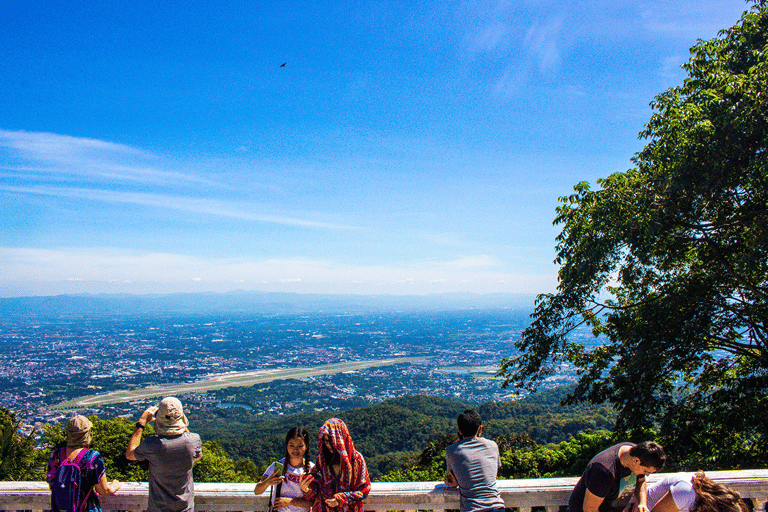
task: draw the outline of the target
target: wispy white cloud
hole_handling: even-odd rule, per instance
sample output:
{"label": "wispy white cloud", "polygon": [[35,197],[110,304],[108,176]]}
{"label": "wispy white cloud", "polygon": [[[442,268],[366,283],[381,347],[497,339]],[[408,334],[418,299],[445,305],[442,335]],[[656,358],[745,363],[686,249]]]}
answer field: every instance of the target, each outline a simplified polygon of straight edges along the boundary
{"label": "wispy white cloud", "polygon": [[524,40],[525,49],[536,64],[540,72],[548,72],[559,68],[562,60],[559,44],[561,38],[560,34],[563,29],[564,21],[564,16],[562,14],[549,17],[543,20],[536,20],[529,28],[526,33]]}
{"label": "wispy white cloud", "polygon": [[[96,205],[100,203],[122,204],[179,211],[246,221],[312,228],[345,230],[355,228],[336,222],[325,222],[315,213],[279,213],[287,211],[274,201],[274,188],[270,188],[271,194],[261,194],[265,202],[253,198],[249,190],[221,179],[215,179],[208,169],[197,169],[186,172],[165,169],[170,165],[185,166],[168,162],[148,152],[130,146],[94,139],[47,133],[0,130],[0,170],[0,191],[11,194],[43,196],[87,201]],[[255,180],[251,178],[247,183],[252,184]]]}
{"label": "wispy white cloud", "polygon": [[660,3],[656,2],[644,3],[639,11],[639,17],[643,28],[648,32],[693,40],[715,37],[718,31],[736,23],[742,12],[748,9],[748,4],[744,3],[740,5],[727,2],[698,3],[694,4],[683,0]]}
{"label": "wispy white cloud", "polygon": [[489,87],[498,97],[518,92],[539,74],[557,72],[562,65],[563,57],[562,45],[567,44],[564,34],[566,17],[564,9],[555,9],[545,4],[510,2],[502,0],[473,4],[474,8],[466,12],[464,59],[470,66],[482,65],[489,78]]}
{"label": "wispy white cloud", "polygon": [[0,191],[22,194],[32,194],[45,196],[71,198],[96,202],[130,204],[140,206],[169,209],[199,214],[203,214],[249,221],[287,225],[312,228],[335,229],[347,230],[352,229],[358,229],[351,226],[262,213],[255,211],[252,203],[241,202],[167,195],[150,193],[113,191],[109,190],[42,186],[22,187],[0,185]]}
{"label": "wispy white cloud", "polygon": [[478,255],[476,256],[469,256],[445,262],[444,264],[447,268],[458,269],[485,268],[497,266],[501,263],[487,255]]}
{"label": "wispy white cloud", "polygon": [[494,54],[509,51],[514,44],[513,31],[513,26],[507,21],[500,19],[492,19],[484,25],[481,25],[477,31],[470,35],[469,51],[474,54]]}
{"label": "wispy white cloud", "polygon": [[72,155],[95,154],[100,153],[104,154],[127,155],[147,157],[151,157],[151,154],[126,145],[108,142],[96,139],[76,137],[43,132],[33,132],[0,130],[0,139],[4,146],[31,154],[37,155],[41,158],[52,160],[58,160]]}
{"label": "wispy white cloud", "polygon": [[27,179],[48,180],[58,180],[62,176],[94,180],[107,180],[112,183],[117,182],[127,182],[152,185],[205,184],[212,186],[217,185],[215,181],[189,173],[165,170],[159,166],[159,157],[148,152],[126,145],[113,143],[100,140],[49,133],[0,130],[0,168],[27,172]]}

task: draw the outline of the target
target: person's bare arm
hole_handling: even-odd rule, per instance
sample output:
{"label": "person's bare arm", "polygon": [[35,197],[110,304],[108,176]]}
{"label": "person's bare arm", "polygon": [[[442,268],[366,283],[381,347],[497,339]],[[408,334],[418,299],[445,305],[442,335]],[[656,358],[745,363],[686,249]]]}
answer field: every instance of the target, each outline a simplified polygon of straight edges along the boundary
{"label": "person's bare arm", "polygon": [[280,483],[284,478],[278,472],[274,472],[269,475],[264,475],[261,479],[256,485],[254,491],[255,494],[258,495],[262,494],[270,485],[276,485]]}
{"label": "person's bare arm", "polygon": [[98,483],[94,486],[97,493],[101,496],[105,496],[114,494],[121,487],[121,483],[116,480],[112,480],[112,482],[108,482],[105,471]]}
{"label": "person's bare arm", "polygon": [[298,507],[307,508],[311,507],[312,503],[311,501],[304,498],[296,498],[280,497],[275,499],[275,509],[286,508],[284,507],[293,506]]}
{"label": "person's bare arm", "polygon": [[647,488],[646,479],[644,475],[638,475],[635,487],[634,493],[637,503],[637,507],[636,505],[637,512],[650,512],[647,506]]}
{"label": "person's bare arm", "polygon": [[662,498],[653,508],[650,512],[678,512],[678,508],[674,501],[674,500],[670,491],[668,491]]}
{"label": "person's bare arm", "polygon": [[135,449],[139,446],[142,437],[143,429],[137,428],[132,435],[129,442],[125,455],[126,459],[133,461],[137,460],[134,454]]}
{"label": "person's bare arm", "polygon": [[604,498],[597,496],[591,492],[586,488],[585,495],[583,505],[583,512],[598,512],[599,507],[604,500]]}
{"label": "person's bare arm", "polygon": [[444,479],[444,484],[450,487],[456,487],[458,486],[458,482],[455,476],[452,472],[453,471],[449,471],[446,475]]}
{"label": "person's bare arm", "polygon": [[[144,428],[136,428],[129,441],[125,456],[129,460],[133,461],[137,460],[134,453],[135,449],[139,446]],[[144,411],[138,423],[141,423],[145,428],[147,424],[154,420],[154,412],[156,411],[156,407],[152,407]]]}

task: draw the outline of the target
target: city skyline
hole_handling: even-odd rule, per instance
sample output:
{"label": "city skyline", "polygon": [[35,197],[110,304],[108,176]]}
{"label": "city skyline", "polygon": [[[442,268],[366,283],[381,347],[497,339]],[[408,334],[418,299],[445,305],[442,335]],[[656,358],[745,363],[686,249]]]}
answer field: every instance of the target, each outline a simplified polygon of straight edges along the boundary
{"label": "city skyline", "polygon": [[632,168],[631,156],[645,144],[636,137],[651,115],[650,102],[659,93],[682,82],[690,46],[734,24],[750,5],[741,0],[633,2],[426,2],[416,4],[298,3],[243,4],[109,5],[8,2],[0,8],[7,25],[0,38],[0,297],[73,293],[151,293],[247,290],[308,293],[419,295],[438,293],[539,293],[555,290],[556,198],[571,193],[573,185]]}

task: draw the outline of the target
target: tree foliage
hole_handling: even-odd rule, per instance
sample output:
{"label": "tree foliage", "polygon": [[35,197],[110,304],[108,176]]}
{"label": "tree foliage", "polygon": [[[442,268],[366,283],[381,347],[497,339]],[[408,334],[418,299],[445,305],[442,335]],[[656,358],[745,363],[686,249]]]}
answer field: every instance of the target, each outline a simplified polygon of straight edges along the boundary
{"label": "tree foliage", "polygon": [[[195,482],[251,482],[255,481],[252,475],[240,473],[234,462],[219,444],[213,441],[205,441],[202,446],[203,452],[203,458],[194,465],[193,470],[193,477]],[[238,467],[245,468],[241,463]]]}
{"label": "tree foliage", "polygon": [[[578,476],[592,457],[599,452],[615,443],[614,434],[606,430],[593,431],[590,429],[557,444],[552,443],[544,445],[538,444],[526,434],[518,434],[506,433],[494,439],[498,446],[502,465],[498,473],[498,478],[540,478],[570,476]],[[396,482],[401,481],[442,481],[446,472],[445,447],[456,441],[456,436],[443,436],[427,444],[418,457],[406,462],[399,468],[390,471],[381,477],[382,481]]]}
{"label": "tree foliage", "polygon": [[556,444],[539,445],[523,435],[512,436],[509,443],[504,437],[495,439],[499,446],[502,464],[499,475],[506,478],[543,478],[577,476],[581,474],[589,461],[598,453],[617,442],[614,434],[605,430],[595,431],[588,429],[566,440]]}
{"label": "tree foliage", "polygon": [[[597,402],[610,401],[618,412],[617,428],[632,431],[655,428],[673,456],[697,469],[762,465],[768,462],[766,399],[768,395],[768,122],[768,4],[760,0],[745,12],[737,25],[693,46],[690,59],[683,67],[688,76],[681,85],[661,93],[651,105],[655,112],[640,135],[649,142],[633,159],[636,168],[598,180],[599,191],[579,182],[573,195],[562,198],[554,223],[564,227],[557,239],[559,281],[556,293],[538,296],[532,322],[517,343],[521,356],[502,359],[499,372],[509,384],[532,390],[564,362],[575,364],[581,377],[568,402],[587,400]],[[606,342],[590,349],[572,338],[573,331],[585,325]]]}
{"label": "tree foliage", "polygon": [[[234,459],[250,458],[261,468],[282,455],[285,434],[292,426],[302,426],[315,433],[328,417],[336,415],[344,420],[349,427],[357,449],[364,455],[370,473],[373,478],[408,465],[426,446],[442,436],[456,437],[456,416],[467,407],[475,407],[483,418],[487,437],[492,438],[511,432],[526,432],[535,441],[541,443],[560,442],[584,429],[612,429],[616,412],[604,405],[581,404],[563,407],[559,404],[568,391],[559,389],[541,392],[513,402],[492,402],[476,405],[470,405],[437,397],[413,396],[391,399],[375,405],[341,412],[324,411],[312,414],[303,413],[270,418],[251,424],[240,424],[230,420],[225,424],[210,419],[194,418],[192,422],[205,439],[216,439]],[[317,455],[315,444],[310,447],[313,459]]]}
{"label": "tree foliage", "polygon": [[[228,419],[204,420],[196,416],[191,420],[192,428],[203,437],[203,459],[194,466],[195,481],[256,482],[272,461],[284,455],[284,434],[294,426],[304,426],[314,433],[329,416],[340,416],[349,424],[357,448],[364,454],[372,478],[399,472],[399,480],[442,480],[444,470],[444,448],[456,437],[456,416],[470,405],[437,397],[412,396],[392,399],[376,405],[342,412],[325,412],[279,416],[253,424],[242,424]],[[609,407],[584,404],[562,407],[559,402],[568,392],[567,388],[546,391],[512,402],[492,402],[473,406],[482,414],[488,437],[497,438],[501,446],[521,448],[521,438],[531,443],[559,442],[577,434],[581,429],[606,429],[612,427],[615,414]],[[36,447],[34,438],[18,433],[19,422],[11,412],[0,410],[0,479],[43,480],[49,455],[54,448],[65,445],[66,436],[63,424],[46,425],[40,445]],[[128,461],[124,455],[128,441],[134,431],[134,423],[125,418],[102,419],[91,415],[93,425],[91,448],[99,451],[105,463],[108,477],[123,481],[147,481],[148,463]],[[142,435],[154,435],[154,429],[150,423]],[[317,456],[314,440],[310,447],[312,458]]]}
{"label": "tree foliage", "polygon": [[45,473],[44,462],[48,460],[39,450],[35,450],[35,442],[31,435],[24,435],[19,431],[20,423],[14,414],[4,408],[0,408],[0,481],[17,481],[42,479]]}

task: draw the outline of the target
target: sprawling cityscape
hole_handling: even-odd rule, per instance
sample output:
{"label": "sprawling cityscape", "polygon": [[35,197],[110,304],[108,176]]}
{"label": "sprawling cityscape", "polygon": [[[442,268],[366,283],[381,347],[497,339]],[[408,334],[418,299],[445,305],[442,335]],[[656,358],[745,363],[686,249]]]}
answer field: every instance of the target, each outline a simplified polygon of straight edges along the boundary
{"label": "sprawling cityscape", "polygon": [[[342,410],[376,403],[391,397],[420,394],[458,399],[466,403],[516,399],[513,390],[503,388],[499,379],[494,378],[499,360],[514,350],[513,343],[527,324],[527,317],[516,310],[474,311],[466,310],[443,313],[398,313],[269,315],[153,316],[54,320],[26,319],[5,320],[0,327],[0,406],[15,412],[31,430],[62,419],[74,410],[107,418],[134,413],[170,391],[182,397],[191,411],[206,411],[214,408],[241,407],[255,414],[281,414],[324,409]],[[550,380],[551,387],[575,381],[572,369],[565,368]],[[108,397],[115,392],[135,392],[135,397],[117,401]]]}

